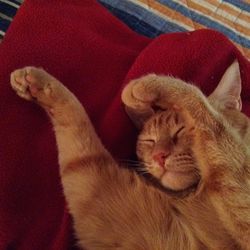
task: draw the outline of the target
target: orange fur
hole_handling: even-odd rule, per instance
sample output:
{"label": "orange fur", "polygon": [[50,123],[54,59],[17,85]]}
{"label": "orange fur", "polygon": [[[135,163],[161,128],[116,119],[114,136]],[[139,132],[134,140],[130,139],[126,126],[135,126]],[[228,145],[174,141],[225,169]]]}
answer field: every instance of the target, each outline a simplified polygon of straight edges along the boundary
{"label": "orange fur", "polygon": [[[69,210],[74,219],[74,225],[79,244],[83,249],[166,250],[226,250],[249,249],[250,213],[250,154],[247,147],[250,143],[249,119],[238,111],[240,101],[235,94],[235,101],[230,103],[230,111],[228,107],[228,102],[223,99],[223,105],[218,104],[218,96],[222,93],[220,89],[207,99],[196,87],[189,85],[178,79],[164,76],[149,75],[130,82],[123,92],[122,99],[133,117],[138,117],[138,121],[143,122],[144,129],[139,138],[159,132],[158,139],[164,135],[169,142],[180,123],[185,125],[185,129],[177,134],[180,145],[173,150],[191,150],[196,172],[190,182],[185,179],[178,180],[178,187],[170,185],[174,190],[170,195],[150,181],[117,164],[103,146],[96,134],[84,109],[74,95],[57,80],[41,69],[28,67],[14,71],[11,76],[11,85],[19,96],[28,100],[36,99],[41,106],[47,111],[53,123],[58,147],[62,183]],[[141,158],[150,160],[150,153],[145,154],[146,150],[138,143],[138,154]],[[183,189],[195,184],[197,185],[180,198],[177,194],[184,191],[179,188],[184,182]],[[155,113],[154,108],[159,108],[166,111]],[[170,145],[163,140],[163,145]]]}

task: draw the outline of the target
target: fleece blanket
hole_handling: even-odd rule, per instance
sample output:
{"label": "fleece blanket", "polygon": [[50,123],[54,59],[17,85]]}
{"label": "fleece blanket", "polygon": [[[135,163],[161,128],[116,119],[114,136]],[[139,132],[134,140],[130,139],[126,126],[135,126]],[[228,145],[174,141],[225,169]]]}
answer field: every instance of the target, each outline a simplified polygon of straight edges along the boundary
{"label": "fleece blanket", "polygon": [[137,132],[123,110],[120,98],[121,90],[129,80],[150,72],[172,75],[197,84],[207,95],[215,87],[226,68],[237,58],[240,64],[243,87],[243,111],[250,116],[250,64],[224,35],[212,30],[199,30],[194,32],[166,34],[152,40],[136,34],[119,21],[94,0],[25,0],[0,47],[0,211],[0,249],[37,250],[59,250],[76,248],[71,219],[67,211],[61,187],[58,168],[56,146],[51,125],[45,113],[37,106],[18,98],[9,86],[9,75],[14,69],[29,65],[41,66],[59,79],[74,92],[85,107],[96,129],[104,144],[117,159],[128,159],[134,155],[136,135]]}

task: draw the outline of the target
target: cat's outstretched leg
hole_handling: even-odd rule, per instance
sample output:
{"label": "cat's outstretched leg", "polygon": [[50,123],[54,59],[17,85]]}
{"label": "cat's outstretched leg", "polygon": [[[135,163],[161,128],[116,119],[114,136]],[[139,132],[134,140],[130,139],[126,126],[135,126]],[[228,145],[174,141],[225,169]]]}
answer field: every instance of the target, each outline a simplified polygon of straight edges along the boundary
{"label": "cat's outstretched leg", "polygon": [[[74,95],[60,82],[42,69],[31,67],[27,67],[14,71],[11,75],[11,86],[19,96],[27,100],[33,100],[46,110],[50,117],[54,127],[58,150],[61,176],[65,195],[71,210],[74,210],[75,203],[79,202],[80,197],[84,201],[84,195],[88,196],[91,191],[90,186],[95,184],[98,179],[98,168],[104,164],[107,174],[111,168],[116,166],[111,156],[103,146],[95,132],[93,127],[83,107]],[[74,215],[75,211],[71,211]]]}
{"label": "cat's outstretched leg", "polygon": [[[85,226],[81,225],[82,221],[89,223],[89,216],[83,215],[84,211],[90,215],[91,211],[95,211],[96,206],[100,206],[102,199],[92,199],[99,193],[100,198],[107,191],[109,184],[117,180],[111,176],[115,175],[118,168],[110,155],[103,146],[95,132],[93,127],[83,107],[74,95],[59,81],[42,69],[31,67],[26,67],[15,71],[11,75],[11,86],[21,98],[37,102],[49,115],[54,127],[58,150],[61,176],[65,196],[70,211],[73,216],[78,234],[81,234],[81,226],[85,233]],[[100,215],[97,214],[97,218],[93,215],[93,220],[103,229]],[[94,237],[91,228],[86,225],[86,230],[88,227],[91,237]],[[91,225],[94,229],[95,222]]]}
{"label": "cat's outstretched leg", "polygon": [[[27,67],[14,71],[11,75],[11,86],[19,96],[27,100],[33,100],[43,107],[49,115],[54,126],[58,146],[59,156],[59,160],[62,170],[71,162],[76,162],[81,160],[83,156],[85,157],[94,158],[97,154],[99,159],[102,155],[105,158],[112,159],[101,143],[95,132],[93,127],[83,107],[74,95],[62,84],[59,81],[42,69],[31,67]],[[82,141],[78,139],[79,137],[83,140]]]}

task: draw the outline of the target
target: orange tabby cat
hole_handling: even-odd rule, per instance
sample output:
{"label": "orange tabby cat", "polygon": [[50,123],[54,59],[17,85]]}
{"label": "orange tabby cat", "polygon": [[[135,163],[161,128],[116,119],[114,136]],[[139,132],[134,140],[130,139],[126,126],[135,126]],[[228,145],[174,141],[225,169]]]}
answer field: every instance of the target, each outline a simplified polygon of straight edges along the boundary
{"label": "orange tabby cat", "polygon": [[250,142],[249,119],[240,112],[241,106],[240,92],[241,84],[238,62],[234,62],[227,70],[215,91],[207,98],[195,87],[175,78],[151,74],[130,82],[123,91],[122,99],[130,116],[142,130],[138,139],[137,153],[147,170],[154,178],[153,182],[139,176],[133,171],[118,165],[99,140],[83,107],[73,94],[56,79],[41,69],[27,67],[14,71],[11,75],[11,85],[18,95],[27,100],[36,100],[49,114],[54,127],[58,148],[61,178],[69,210],[73,217],[76,234],[79,240],[79,245],[85,249],[164,250],[221,250],[250,249],[250,153],[248,149]]}

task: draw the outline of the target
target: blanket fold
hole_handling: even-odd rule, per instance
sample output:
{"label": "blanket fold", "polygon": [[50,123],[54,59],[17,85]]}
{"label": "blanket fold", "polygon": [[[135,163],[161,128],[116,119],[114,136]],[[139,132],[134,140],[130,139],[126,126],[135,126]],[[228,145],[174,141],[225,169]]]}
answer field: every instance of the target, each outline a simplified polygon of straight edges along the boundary
{"label": "blanket fold", "polygon": [[79,99],[86,109],[96,129],[104,144],[117,159],[129,159],[134,153],[137,132],[124,112],[120,98],[121,90],[129,80],[151,72],[163,74],[170,74],[196,84],[206,93],[210,93],[217,84],[225,69],[237,58],[240,64],[243,83],[243,111],[250,116],[250,64],[227,38],[217,32],[210,30],[201,30],[193,32],[167,34],[152,40],[134,33],[94,0],[50,0],[26,0],[18,12],[0,47],[0,150],[0,249],[30,250],[71,249],[76,248],[72,230],[72,224],[66,208],[59,176],[55,138],[46,114],[37,106],[18,98],[11,89],[9,83],[9,75],[15,69],[29,65],[42,67],[63,82]]}

